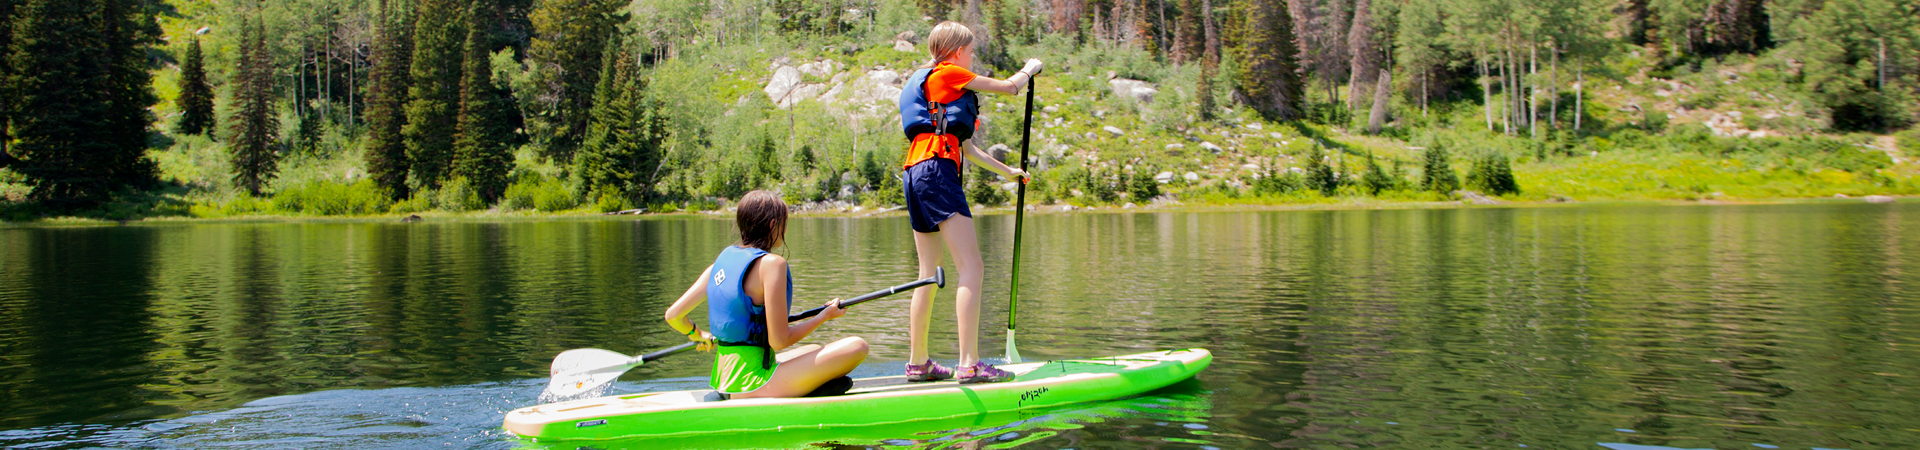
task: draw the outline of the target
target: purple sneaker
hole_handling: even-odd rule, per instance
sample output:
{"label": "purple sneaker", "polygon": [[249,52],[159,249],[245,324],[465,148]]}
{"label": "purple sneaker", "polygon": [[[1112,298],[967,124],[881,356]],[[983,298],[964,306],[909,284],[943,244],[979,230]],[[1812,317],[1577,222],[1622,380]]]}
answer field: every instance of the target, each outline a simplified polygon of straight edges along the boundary
{"label": "purple sneaker", "polygon": [[970,366],[963,366],[959,368],[959,382],[963,384],[1001,382],[1014,380],[1015,374],[997,368],[982,361]]}
{"label": "purple sneaker", "polygon": [[906,375],[909,382],[939,381],[953,378],[954,374],[952,370],[946,367],[942,366],[930,359],[921,364],[906,364]]}

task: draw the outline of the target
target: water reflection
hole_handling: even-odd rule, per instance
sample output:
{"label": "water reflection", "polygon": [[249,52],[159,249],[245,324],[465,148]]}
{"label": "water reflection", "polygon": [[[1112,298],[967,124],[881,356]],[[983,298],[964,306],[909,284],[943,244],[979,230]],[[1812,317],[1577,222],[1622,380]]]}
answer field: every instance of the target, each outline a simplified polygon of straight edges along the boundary
{"label": "water reflection", "polygon": [[[1722,207],[1631,206],[1510,209],[1036,215],[1028,218],[1021,309],[1021,353],[1030,358],[1088,357],[1185,346],[1209,347],[1216,362],[1189,387],[1118,403],[1083,406],[1096,414],[1050,411],[921,429],[737,439],[788,439],[768,444],[980,448],[1320,448],[1333,446],[1599,448],[1603,443],[1677,448],[1908,447],[1919,444],[1915,308],[1917,206],[1836,204]],[[697,217],[526,222],[210,224],[120,227],[0,229],[0,430],[0,445],[148,447],[514,447],[497,429],[501,413],[530,403],[553,353],[588,345],[633,354],[678,342],[657,316],[730,239],[728,222]],[[786,247],[803,302],[861,293],[913,279],[912,249],[903,219],[799,219]],[[894,372],[906,355],[905,296],[865,304],[817,335],[821,340],[859,334],[875,346],[866,374]],[[1004,327],[1008,263],[1012,217],[984,215],[980,222],[988,275],[982,327]],[[710,360],[686,356],[631,371],[622,390],[660,390],[696,387]],[[935,356],[955,356],[951,310],[937,307],[932,339]],[[998,332],[987,332],[981,347],[999,349]],[[689,439],[686,447],[714,446],[714,440]]]}

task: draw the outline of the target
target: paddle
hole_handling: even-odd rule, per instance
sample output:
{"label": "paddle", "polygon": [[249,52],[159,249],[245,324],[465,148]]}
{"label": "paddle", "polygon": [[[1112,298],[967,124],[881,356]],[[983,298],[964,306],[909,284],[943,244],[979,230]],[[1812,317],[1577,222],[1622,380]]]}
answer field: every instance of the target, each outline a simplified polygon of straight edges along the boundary
{"label": "paddle", "polygon": [[[1016,226],[1014,241],[1009,303],[1009,316],[1007,325],[1006,358],[1011,363],[1019,363],[1023,361],[1017,351],[1015,338],[1021,245],[1024,214],[1024,193],[1027,182],[1018,183],[1016,202]],[[1028,81],[1021,148],[1020,163],[1022,172],[1027,170],[1035,83],[1039,71],[1035,71]]]}
{"label": "paddle", "polygon": [[[602,349],[577,349],[565,351],[557,356],[552,364],[550,384],[540,397],[543,399],[567,398],[596,389],[616,379],[625,372],[642,364],[686,351],[695,347],[697,343],[689,341],[669,348],[633,357]],[[937,267],[935,276],[842,300],[840,306],[846,308],[871,300],[907,291],[930,284],[944,288],[944,269]],[[789,316],[788,322],[804,320],[822,313],[827,306],[821,306]]]}

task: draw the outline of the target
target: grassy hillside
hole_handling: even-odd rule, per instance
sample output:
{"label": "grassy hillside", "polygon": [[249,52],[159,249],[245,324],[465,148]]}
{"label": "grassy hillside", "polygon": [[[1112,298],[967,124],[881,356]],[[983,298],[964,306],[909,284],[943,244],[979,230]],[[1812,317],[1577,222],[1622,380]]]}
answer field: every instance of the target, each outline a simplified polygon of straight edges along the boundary
{"label": "grassy hillside", "polygon": [[[1644,57],[1640,48],[1622,44],[1583,78],[1583,91],[1574,93],[1570,72],[1557,80],[1559,113],[1533,131],[1488,122],[1482,99],[1504,106],[1503,93],[1486,97],[1470,85],[1422,107],[1408,86],[1395,86],[1388,123],[1380,135],[1362,135],[1368,107],[1349,111],[1320,87],[1306,89],[1311,120],[1271,122],[1231,100],[1235,62],[1228,54],[1214,83],[1217,120],[1199,120],[1200,68],[1125,44],[1046,33],[983,50],[981,60],[1007,65],[1030,56],[1046,61],[1034,110],[1032,161],[1038,175],[1029,201],[1083,206],[1168,205],[1380,204],[1485,199],[1480,194],[1422,189],[1426,152],[1440,150],[1467,191],[1488,192],[1476,184],[1494,154],[1508,162],[1519,192],[1490,196],[1505,201],[1719,200],[1920,194],[1920,132],[1834,134],[1828,112],[1800,82],[1795,61],[1772,52],[1677,64]],[[876,2],[866,21],[837,33],[762,30],[742,38],[693,38],[662,47],[645,38],[632,39],[646,69],[648,98],[658,102],[672,133],[649,203],[591,194],[569,185],[567,165],[547,159],[533,141],[519,146],[506,197],[488,205],[455,185],[397,201],[384,198],[365,178],[363,128],[330,124],[311,150],[287,151],[267,197],[250,198],[233,188],[224,144],[213,138],[162,134],[150,154],[162,169],[165,188],[127,195],[86,218],[309,216],[410,214],[483,215],[591,214],[635,208],[664,212],[714,209],[751,188],[775,189],[812,211],[885,208],[899,202],[898,165],[904,143],[893,103],[900,81],[926,59],[923,41],[895,42],[902,31],[923,37],[934,22],[909,3]],[[1022,98],[986,95],[981,148],[1005,145],[1018,155]],[[219,24],[222,14],[210,2],[176,2],[178,15],[163,19],[171,53],[201,23]],[[21,202],[27,189],[17,175],[0,170],[0,191],[10,220],[30,220],[47,214]],[[496,77],[519,92],[533,82],[523,56],[511,48],[493,56]],[[969,194],[977,204],[994,205],[1010,201],[1006,183],[983,171],[969,171]],[[170,117],[178,69],[170,65],[156,69],[157,116]],[[644,38],[674,16],[646,9],[620,32]],[[283,103],[281,136],[295,136],[298,116]],[[1150,101],[1120,91],[1132,79],[1153,88]],[[799,73],[787,89],[769,89],[781,70]],[[210,39],[209,54],[232,51],[224,42]],[[212,56],[208,66],[227,71],[228,57]],[[1315,177],[1317,157],[1334,177]],[[517,93],[524,104],[541,100]]]}

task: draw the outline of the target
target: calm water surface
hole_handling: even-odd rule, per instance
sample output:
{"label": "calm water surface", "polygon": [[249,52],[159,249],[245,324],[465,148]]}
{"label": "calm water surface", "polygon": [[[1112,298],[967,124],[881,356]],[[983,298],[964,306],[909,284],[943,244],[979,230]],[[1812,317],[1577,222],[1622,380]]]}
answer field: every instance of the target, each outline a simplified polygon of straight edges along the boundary
{"label": "calm water surface", "polygon": [[[1752,206],[1596,206],[1557,208],[1306,212],[1086,214],[1030,216],[1021,307],[1020,353],[1029,358],[1087,357],[1194,346],[1212,349],[1216,362],[1198,378],[1142,397],[919,429],[600,443],[591,448],[710,447],[772,442],[935,448],[1643,448],[1915,448],[1920,437],[1920,205],[1817,204]],[[581,346],[636,353],[681,342],[658,315],[730,239],[730,222],[699,217],[531,222],[202,224],[79,228],[0,228],[0,448],[535,448],[498,430],[505,411],[533,404],[552,354]],[[914,259],[906,219],[797,219],[788,238],[800,297],[814,303],[912,280]],[[858,335],[875,345],[861,376],[897,372],[907,356],[904,295],[866,304],[815,334],[815,341]],[[988,268],[982,349],[1001,349],[1012,217],[988,216],[980,221]],[[686,390],[703,384],[709,357],[690,356],[642,366],[623,378],[618,391]],[[936,356],[956,357],[949,288],[933,326]]]}

